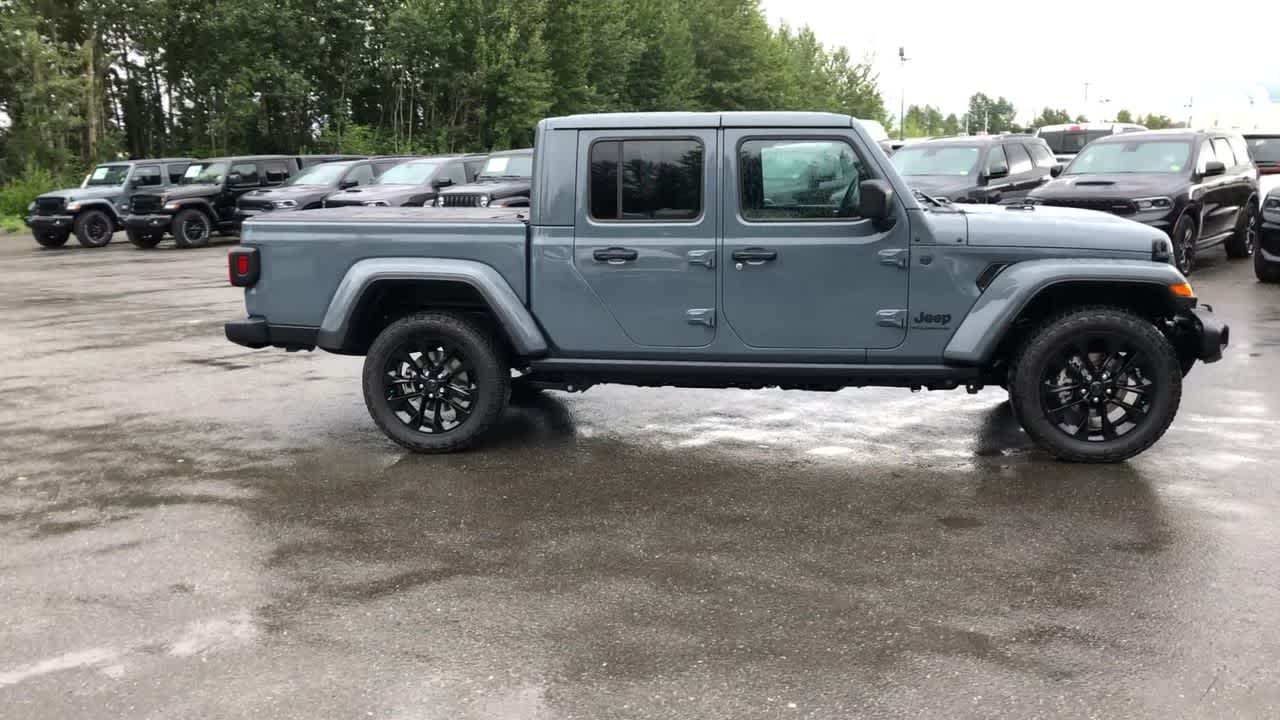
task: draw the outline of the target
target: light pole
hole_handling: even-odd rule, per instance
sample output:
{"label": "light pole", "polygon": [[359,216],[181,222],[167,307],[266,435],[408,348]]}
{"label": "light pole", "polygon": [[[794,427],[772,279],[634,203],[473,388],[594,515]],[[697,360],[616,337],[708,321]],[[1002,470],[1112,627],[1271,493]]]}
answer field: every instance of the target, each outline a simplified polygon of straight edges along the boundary
{"label": "light pole", "polygon": [[1194,103],[1194,98],[1193,96],[1189,98],[1188,103],[1183,106],[1187,111],[1187,117],[1186,128],[1192,128],[1192,123]]}
{"label": "light pole", "polygon": [[905,50],[904,46],[899,46],[900,73],[901,90],[900,99],[899,130],[899,140],[903,142],[905,131],[905,85],[906,81],[905,72],[905,66],[909,59],[905,54]]}

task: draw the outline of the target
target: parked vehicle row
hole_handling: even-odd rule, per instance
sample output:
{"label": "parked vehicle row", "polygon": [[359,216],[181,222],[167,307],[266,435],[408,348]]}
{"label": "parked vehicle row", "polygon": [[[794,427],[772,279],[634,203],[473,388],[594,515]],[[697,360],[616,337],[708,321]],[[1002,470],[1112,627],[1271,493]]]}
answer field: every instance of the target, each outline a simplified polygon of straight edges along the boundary
{"label": "parked vehicle row", "polygon": [[328,206],[363,205],[373,207],[410,206],[528,206],[532,150],[518,150],[490,154],[428,157],[409,156],[275,155],[237,156],[203,159],[173,158],[104,163],[94,168],[81,187],[44,193],[30,204],[25,221],[40,246],[62,247],[73,234],[84,247],[103,247],[117,231],[125,230],[131,243],[140,248],[153,248],[169,235],[179,248],[205,246],[214,233],[237,234],[245,220],[267,212],[307,210]]}
{"label": "parked vehicle row", "polygon": [[892,163],[913,187],[934,197],[962,203],[1007,203],[1023,199],[1032,190],[1047,182],[1057,163],[1049,147],[1044,140],[1025,135],[1001,135],[941,138],[902,146],[891,157]]}

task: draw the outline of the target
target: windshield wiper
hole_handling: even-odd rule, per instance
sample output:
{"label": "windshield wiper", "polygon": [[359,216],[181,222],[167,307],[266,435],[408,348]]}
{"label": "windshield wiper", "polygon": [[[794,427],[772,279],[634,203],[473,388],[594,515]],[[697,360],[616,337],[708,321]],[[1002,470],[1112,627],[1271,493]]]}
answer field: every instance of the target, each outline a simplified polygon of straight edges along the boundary
{"label": "windshield wiper", "polygon": [[923,200],[937,207],[950,207],[952,204],[950,200],[942,199],[928,195],[917,189],[912,188],[912,193],[915,197]]}

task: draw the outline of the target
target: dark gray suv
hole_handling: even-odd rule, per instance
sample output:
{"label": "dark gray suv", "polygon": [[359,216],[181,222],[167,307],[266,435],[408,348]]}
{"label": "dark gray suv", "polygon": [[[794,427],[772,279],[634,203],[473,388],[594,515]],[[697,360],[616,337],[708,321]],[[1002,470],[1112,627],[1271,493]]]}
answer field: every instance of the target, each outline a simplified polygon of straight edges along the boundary
{"label": "dark gray suv", "polygon": [[324,202],[324,207],[362,206],[375,207],[420,206],[432,204],[440,191],[448,187],[465,184],[475,178],[486,159],[483,155],[436,156],[417,159],[402,163],[384,173],[371,184],[337,192],[329,195]]}
{"label": "dark gray suv", "polygon": [[1062,170],[1045,141],[1031,136],[1011,134],[1007,135],[940,138],[904,146],[891,156],[891,161],[911,187],[933,197],[964,203],[1012,203],[1020,201],[1031,191],[1048,182],[1053,172]]}
{"label": "dark gray suv", "polygon": [[260,213],[313,209],[322,207],[325,198],[336,191],[369,186],[388,170],[414,158],[406,157],[385,157],[328,162],[307,167],[280,186],[250,191],[237,200],[236,218],[241,222]]}

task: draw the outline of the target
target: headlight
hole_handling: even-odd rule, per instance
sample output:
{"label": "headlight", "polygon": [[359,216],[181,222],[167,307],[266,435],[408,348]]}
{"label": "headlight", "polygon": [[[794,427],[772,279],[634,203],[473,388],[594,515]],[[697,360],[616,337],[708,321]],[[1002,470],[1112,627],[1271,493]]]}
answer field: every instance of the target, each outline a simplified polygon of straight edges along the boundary
{"label": "headlight", "polygon": [[1143,198],[1135,200],[1134,203],[1138,211],[1167,210],[1173,208],[1173,202],[1171,198],[1165,197],[1154,197],[1150,198]]}
{"label": "headlight", "polygon": [[129,207],[128,201],[126,201],[118,204],[118,209],[122,211],[128,211]]}
{"label": "headlight", "polygon": [[386,201],[378,200],[372,200],[361,203],[367,207],[387,207],[390,205]]}
{"label": "headlight", "polygon": [[445,201],[443,196],[438,196],[435,201],[435,207],[445,207]]}
{"label": "headlight", "polygon": [[1271,210],[1280,210],[1280,197],[1268,197],[1264,203],[1264,209]]}
{"label": "headlight", "polygon": [[490,203],[490,197],[487,195],[480,195],[478,199],[478,205],[481,207],[488,207]]}
{"label": "headlight", "polygon": [[1028,197],[1023,200],[1025,205],[1040,205],[1044,202],[1038,198]]}
{"label": "headlight", "polygon": [[163,207],[168,210],[177,210],[180,206],[180,202],[166,202]]}
{"label": "headlight", "polygon": [[278,200],[272,201],[272,206],[277,209],[292,208],[296,207],[296,200]]}
{"label": "headlight", "polygon": [[66,205],[65,209],[70,212],[75,212],[81,209],[82,206],[80,202],[71,202]]}

